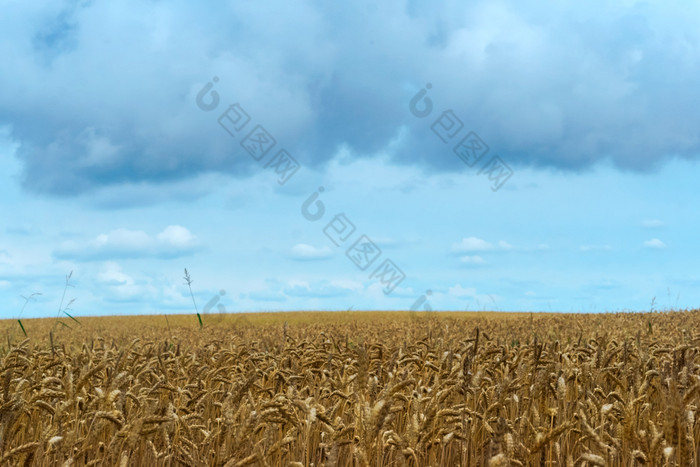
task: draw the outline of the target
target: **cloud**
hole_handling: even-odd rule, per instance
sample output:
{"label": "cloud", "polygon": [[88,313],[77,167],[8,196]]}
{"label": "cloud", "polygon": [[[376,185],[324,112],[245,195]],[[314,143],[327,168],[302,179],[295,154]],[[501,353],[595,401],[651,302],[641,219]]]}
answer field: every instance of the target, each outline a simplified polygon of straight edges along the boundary
{"label": "cloud", "polygon": [[212,186],[223,185],[225,181],[225,177],[219,174],[205,174],[199,176],[167,183],[149,183],[142,181],[133,183],[125,181],[116,186],[103,187],[97,188],[91,195],[89,200],[90,204],[102,210],[113,210],[133,208],[142,208],[146,206],[159,204],[167,201],[183,203],[191,203],[210,193]]}
{"label": "cloud", "polygon": [[510,244],[504,241],[499,241],[498,243],[498,247],[503,250],[512,250],[514,247]]}
{"label": "cloud", "polygon": [[332,251],[327,245],[319,248],[306,244],[301,243],[293,246],[291,250],[291,256],[294,260],[303,261],[323,260],[331,257]]}
{"label": "cloud", "polygon": [[658,249],[663,249],[667,247],[665,243],[660,240],[656,238],[643,242],[645,243],[643,244],[645,248]]}
{"label": "cloud", "polygon": [[[494,308],[496,307],[496,301],[500,298],[496,295],[492,294],[481,294],[477,293],[477,289],[473,287],[464,287],[460,284],[456,284],[453,286],[448,288],[447,295],[448,297],[459,300],[474,300],[477,304],[481,304],[480,306],[488,302],[493,304]],[[434,295],[440,295],[438,292]]]}
{"label": "cloud", "polygon": [[100,234],[94,239],[85,243],[73,241],[65,242],[52,253],[55,258],[82,261],[88,261],[137,258],[155,258],[170,259],[190,255],[196,252],[200,247],[198,239],[187,229],[181,226],[174,225],[167,227],[160,233],[153,237],[142,231],[120,228],[105,234]]}
{"label": "cloud", "polygon": [[290,281],[289,285],[282,290],[286,295],[294,297],[306,297],[325,298],[349,296],[352,295],[362,288],[359,284],[323,280],[318,282],[310,283],[302,281]]}
{"label": "cloud", "polygon": [[469,238],[464,238],[459,242],[452,245],[452,251],[456,253],[470,252],[483,251],[489,251],[494,249],[494,246],[490,243],[478,238],[474,237],[467,237]]}
{"label": "cloud", "polygon": [[279,303],[287,301],[288,297],[282,292],[284,285],[276,279],[270,278],[265,280],[263,284],[252,285],[248,292],[240,293],[239,296],[242,299],[248,299],[257,302],[270,302]]}
{"label": "cloud", "polygon": [[[365,0],[338,5],[320,2],[229,2],[210,9],[187,3],[166,4],[125,1],[116,6],[105,2],[48,3],[31,9],[11,2],[0,20],[0,50],[4,65],[0,83],[0,125],[9,123],[23,165],[23,186],[32,191],[66,196],[92,192],[99,187],[143,183],[160,184],[216,172],[242,178],[260,169],[239,144],[254,125],[262,125],[278,142],[272,153],[284,147],[305,166],[322,167],[344,144],[355,158],[387,151],[396,163],[418,165],[429,171],[462,171],[468,169],[451,150],[468,131],[475,131],[491,149],[485,159],[498,152],[508,164],[582,170],[607,159],[623,169],[647,170],[673,157],[698,159],[700,117],[692,103],[700,100],[700,88],[689,86],[700,73],[700,51],[691,45],[700,40],[697,21],[700,5],[631,2],[624,6],[603,1],[521,5],[517,0],[423,3],[411,1],[376,3]],[[252,119],[241,135],[232,139],[216,122],[226,108],[238,101]],[[447,146],[430,128],[446,109],[453,109],[463,128]],[[431,115],[419,119],[409,112],[409,100],[430,81]],[[211,81],[221,101],[216,109],[204,112],[194,104],[197,94]]]}
{"label": "cloud", "polygon": [[276,303],[284,302],[288,299],[282,292],[278,291],[272,291],[264,290],[262,291],[253,291],[246,293],[240,294],[241,298],[245,298],[250,299],[254,301],[265,302],[278,302]]}
{"label": "cloud", "polygon": [[454,286],[448,288],[448,295],[454,297],[476,297],[476,288],[464,288],[459,283]]}
{"label": "cloud", "polygon": [[144,281],[138,281],[128,274],[123,271],[120,265],[115,262],[109,261],[103,264],[97,275],[97,282],[101,287],[104,301],[119,303],[140,302],[155,299],[157,296],[157,289],[152,285]]}
{"label": "cloud", "polygon": [[502,240],[494,244],[491,243],[476,237],[468,237],[461,240],[461,241],[453,244],[450,250],[454,253],[486,252],[489,251],[515,251],[519,249],[509,243]]}
{"label": "cloud", "polygon": [[651,229],[663,227],[666,224],[662,221],[657,219],[647,219],[643,221],[642,220],[641,226],[645,228]]}
{"label": "cloud", "polygon": [[467,264],[474,265],[481,265],[485,263],[485,260],[480,256],[476,255],[472,256],[466,255],[460,257],[460,262]]}
{"label": "cloud", "polygon": [[156,238],[159,244],[174,248],[174,249],[185,250],[195,247],[198,242],[195,236],[187,229],[181,226],[174,225],[166,227],[163,231],[158,234]]}
{"label": "cloud", "polygon": [[104,285],[113,286],[120,286],[133,284],[133,279],[122,271],[120,266],[114,262],[106,262],[100,271],[97,276],[98,281]]}

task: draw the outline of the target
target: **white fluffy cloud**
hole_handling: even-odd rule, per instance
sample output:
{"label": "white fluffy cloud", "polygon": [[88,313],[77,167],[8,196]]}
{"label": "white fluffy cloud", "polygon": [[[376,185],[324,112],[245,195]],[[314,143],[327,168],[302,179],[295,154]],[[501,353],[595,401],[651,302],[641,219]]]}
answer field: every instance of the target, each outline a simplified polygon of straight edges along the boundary
{"label": "white fluffy cloud", "polygon": [[171,247],[186,250],[197,246],[198,242],[195,236],[187,229],[181,226],[175,225],[167,227],[157,235],[156,239],[158,243]]}
{"label": "white fluffy cloud", "polygon": [[174,225],[167,227],[155,236],[151,236],[144,231],[120,228],[98,236],[86,243],[73,241],[65,242],[52,253],[56,258],[83,261],[87,261],[134,258],[174,258],[188,255],[194,253],[200,246],[198,239],[187,229],[181,226]]}
{"label": "white fluffy cloud", "polygon": [[488,251],[507,251],[516,250],[516,248],[508,242],[501,240],[494,244],[476,237],[469,237],[461,239],[461,241],[453,244],[451,248],[453,253],[485,252]]}
{"label": "white fluffy cloud", "polygon": [[459,298],[466,297],[476,297],[477,293],[476,288],[470,287],[466,288],[459,284],[457,284],[448,288],[448,293],[450,296]]}
{"label": "white fluffy cloud", "polygon": [[645,248],[656,249],[663,249],[667,247],[667,245],[662,241],[656,238],[654,238],[644,242],[644,246]]}
{"label": "white fluffy cloud", "polygon": [[327,246],[320,247],[315,247],[311,245],[301,243],[293,246],[291,250],[291,257],[296,260],[304,261],[328,259],[332,254],[332,250]]}
{"label": "white fluffy cloud", "polygon": [[469,237],[467,238],[463,238],[460,242],[452,244],[452,251],[456,253],[472,252],[483,251],[489,251],[494,249],[493,245],[485,240],[474,237]]}
{"label": "white fluffy cloud", "polygon": [[460,257],[460,262],[467,264],[474,265],[480,265],[485,263],[485,261],[481,256],[475,255],[466,255]]}

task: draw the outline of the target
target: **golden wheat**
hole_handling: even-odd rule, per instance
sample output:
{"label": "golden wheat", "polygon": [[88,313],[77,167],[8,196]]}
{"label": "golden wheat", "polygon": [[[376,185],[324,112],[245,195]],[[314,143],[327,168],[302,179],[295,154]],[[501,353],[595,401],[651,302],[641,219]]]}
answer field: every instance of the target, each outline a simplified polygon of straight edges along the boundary
{"label": "golden wheat", "polygon": [[674,313],[582,315],[391,313],[249,315],[247,320],[222,319],[201,331],[183,318],[172,318],[168,329],[143,318],[85,318],[83,327],[48,336],[49,321],[26,320],[28,339],[14,343],[8,329],[7,345],[0,350],[0,465],[56,465],[321,466],[444,465],[485,466],[573,466],[697,465],[700,428],[696,422],[700,396],[700,311]]}

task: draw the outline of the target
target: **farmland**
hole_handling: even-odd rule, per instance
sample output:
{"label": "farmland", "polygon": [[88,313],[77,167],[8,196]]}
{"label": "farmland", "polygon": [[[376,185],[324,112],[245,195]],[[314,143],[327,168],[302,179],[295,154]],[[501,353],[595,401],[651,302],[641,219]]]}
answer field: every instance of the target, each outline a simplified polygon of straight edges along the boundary
{"label": "farmland", "polygon": [[56,326],[53,320],[23,320],[27,338],[14,320],[0,321],[3,341],[0,351],[0,464],[5,465],[215,465],[368,466],[481,465],[490,466],[697,465],[700,428],[696,420],[700,399],[700,311],[579,315],[560,314],[359,312],[204,315],[202,329],[193,315],[84,318],[70,329]]}

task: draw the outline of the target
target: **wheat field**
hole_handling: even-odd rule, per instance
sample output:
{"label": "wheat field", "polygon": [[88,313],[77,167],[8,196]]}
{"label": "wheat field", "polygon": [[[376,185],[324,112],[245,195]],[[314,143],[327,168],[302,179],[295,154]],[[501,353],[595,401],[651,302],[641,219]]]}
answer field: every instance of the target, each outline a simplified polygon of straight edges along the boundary
{"label": "wheat field", "polygon": [[23,320],[26,336],[15,321],[0,321],[5,338],[0,349],[0,465],[132,466],[439,466],[574,466],[697,465],[700,429],[696,421],[700,391],[700,310],[660,313],[575,315],[553,314],[359,312],[204,315],[202,328],[192,315],[84,318],[81,326],[54,328],[52,320]]}

